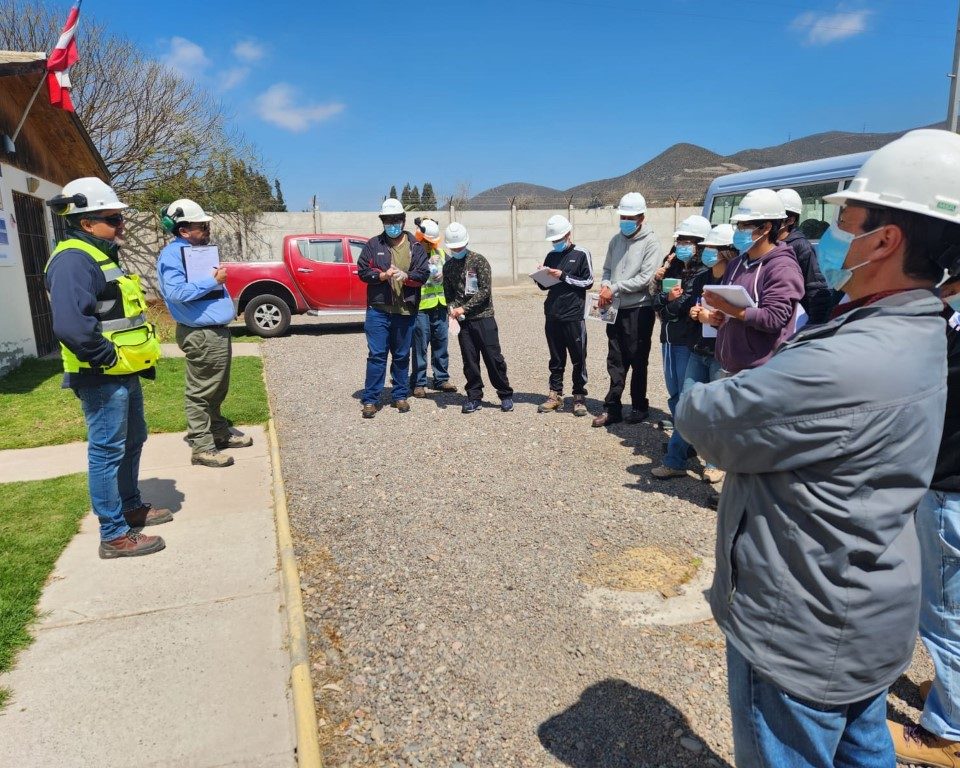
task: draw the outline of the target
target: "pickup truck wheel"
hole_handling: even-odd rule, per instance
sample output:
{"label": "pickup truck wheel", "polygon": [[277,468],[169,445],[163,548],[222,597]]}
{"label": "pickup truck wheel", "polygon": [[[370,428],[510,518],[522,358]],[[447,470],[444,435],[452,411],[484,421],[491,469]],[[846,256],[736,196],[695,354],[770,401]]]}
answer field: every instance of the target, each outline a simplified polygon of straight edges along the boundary
{"label": "pickup truck wheel", "polygon": [[291,314],[288,305],[281,298],[271,295],[260,295],[249,301],[244,310],[244,318],[247,329],[253,334],[268,338],[275,337],[285,334],[290,326]]}

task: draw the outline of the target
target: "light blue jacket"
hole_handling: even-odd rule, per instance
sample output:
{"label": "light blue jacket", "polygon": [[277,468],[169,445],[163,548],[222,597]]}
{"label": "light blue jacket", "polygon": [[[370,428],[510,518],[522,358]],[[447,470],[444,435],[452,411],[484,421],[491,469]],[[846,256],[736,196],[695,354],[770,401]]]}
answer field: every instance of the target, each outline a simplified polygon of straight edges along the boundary
{"label": "light blue jacket", "polygon": [[894,682],[910,663],[918,624],[920,593],[919,548],[913,514],[932,477],[943,427],[946,397],[946,337],[941,302],[928,291],[916,290],[891,295],[820,325],[808,326],[785,343],[765,365],[712,383],[696,385],[678,401],[676,426],[704,459],[727,471],[718,511],[716,571],[710,597],[713,614],[727,638],[762,676],[792,695],[829,707],[872,697]]}
{"label": "light blue jacket", "polygon": [[[222,326],[232,321],[236,315],[235,307],[225,285],[220,285],[211,275],[193,283],[187,282],[181,248],[190,246],[189,241],[178,237],[162,249],[159,255],[157,265],[158,280],[162,296],[175,322],[194,327]],[[214,291],[214,296],[208,297]]]}

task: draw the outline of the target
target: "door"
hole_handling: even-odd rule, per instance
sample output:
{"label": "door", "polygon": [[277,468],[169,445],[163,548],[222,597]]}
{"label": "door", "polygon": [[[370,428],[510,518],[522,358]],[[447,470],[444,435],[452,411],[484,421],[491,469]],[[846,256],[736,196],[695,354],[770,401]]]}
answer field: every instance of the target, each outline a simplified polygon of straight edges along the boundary
{"label": "door", "polygon": [[367,285],[359,279],[357,272],[357,266],[360,255],[365,245],[363,241],[349,240],[349,250],[352,262],[351,269],[351,280],[350,284],[351,296],[351,300],[354,308],[365,309],[367,305]]}
{"label": "door", "polygon": [[14,208],[31,315],[38,356],[44,356],[58,350],[58,343],[53,333],[52,314],[44,279],[44,269],[50,254],[49,240],[44,214],[43,204],[41,199],[13,191]]}
{"label": "door", "polygon": [[305,237],[295,239],[291,245],[290,262],[294,277],[312,308],[319,309],[350,309],[351,299],[351,279],[356,279],[350,274],[352,266],[344,254],[344,243],[342,238],[320,237]]}

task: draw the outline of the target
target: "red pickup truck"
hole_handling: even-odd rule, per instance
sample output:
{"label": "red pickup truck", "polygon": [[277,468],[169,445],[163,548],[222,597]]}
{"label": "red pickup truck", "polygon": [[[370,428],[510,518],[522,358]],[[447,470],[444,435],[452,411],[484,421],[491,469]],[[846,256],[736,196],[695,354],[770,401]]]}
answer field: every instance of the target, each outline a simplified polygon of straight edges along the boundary
{"label": "red pickup truck", "polygon": [[364,313],[366,308],[366,286],[357,276],[357,261],[367,238],[350,235],[330,234],[302,234],[285,236],[283,243],[283,260],[278,262],[227,262],[227,287],[250,332],[263,337],[274,337],[286,334],[293,314],[334,315],[356,315]]}

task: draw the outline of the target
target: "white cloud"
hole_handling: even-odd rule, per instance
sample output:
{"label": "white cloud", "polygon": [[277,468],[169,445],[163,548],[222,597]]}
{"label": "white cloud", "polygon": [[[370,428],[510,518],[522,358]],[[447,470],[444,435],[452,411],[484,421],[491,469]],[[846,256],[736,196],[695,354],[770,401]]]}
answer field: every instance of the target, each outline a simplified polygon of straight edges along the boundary
{"label": "white cloud", "polygon": [[264,47],[256,41],[252,40],[239,41],[234,47],[233,50],[234,55],[240,60],[249,63],[256,62],[264,58],[266,51]]}
{"label": "white cloud", "polygon": [[311,124],[326,121],[344,110],[345,106],[341,103],[333,102],[326,104],[308,104],[299,99],[297,92],[291,85],[284,83],[276,83],[256,98],[256,106],[258,114],[265,121],[294,132],[302,132],[309,128]]}
{"label": "white cloud", "polygon": [[170,42],[170,49],[168,53],[161,57],[164,64],[169,68],[188,78],[199,78],[211,64],[202,47],[191,41],[181,37],[173,37]]}
{"label": "white cloud", "polygon": [[220,80],[220,87],[224,90],[229,90],[236,87],[246,79],[250,72],[249,67],[235,67],[223,71],[219,78]]}
{"label": "white cloud", "polygon": [[792,28],[799,31],[803,34],[805,43],[809,45],[825,45],[852,37],[862,33],[866,30],[868,20],[872,11],[865,9],[850,11],[843,10],[843,6],[839,6],[835,12],[821,12],[811,11],[803,13],[796,17],[791,24]]}

